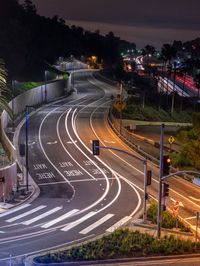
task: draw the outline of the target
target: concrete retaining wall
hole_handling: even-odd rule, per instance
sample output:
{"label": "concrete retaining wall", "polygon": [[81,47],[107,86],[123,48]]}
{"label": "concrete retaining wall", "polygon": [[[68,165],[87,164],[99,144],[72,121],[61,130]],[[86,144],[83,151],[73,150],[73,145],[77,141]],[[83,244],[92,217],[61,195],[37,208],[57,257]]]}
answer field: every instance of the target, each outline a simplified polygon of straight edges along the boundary
{"label": "concrete retaining wall", "polygon": [[0,170],[0,177],[4,177],[5,179],[5,183],[0,183],[0,200],[1,202],[5,202],[5,200],[9,200],[12,196],[12,190],[13,192],[16,190],[17,186],[17,166],[15,161],[13,164],[1,169]]}
{"label": "concrete retaining wall", "polygon": [[[16,117],[25,111],[26,105],[37,106],[41,105],[45,100],[45,90],[47,91],[46,96],[47,102],[51,101],[62,96],[63,95],[68,92],[69,85],[67,80],[60,80],[49,84],[40,86],[31,90],[25,92],[19,95],[15,98],[9,104],[12,109],[13,107],[15,117]],[[10,198],[11,193],[14,187],[16,187],[17,181],[16,153],[16,149],[12,143],[9,139],[5,132],[7,128],[9,123],[11,123],[10,119],[7,112],[4,110],[1,116],[1,121],[0,125],[1,129],[1,140],[2,144],[8,155],[11,162],[13,162],[12,165],[6,167],[0,170],[0,177],[3,176],[5,177],[5,183],[0,183],[0,201]]]}

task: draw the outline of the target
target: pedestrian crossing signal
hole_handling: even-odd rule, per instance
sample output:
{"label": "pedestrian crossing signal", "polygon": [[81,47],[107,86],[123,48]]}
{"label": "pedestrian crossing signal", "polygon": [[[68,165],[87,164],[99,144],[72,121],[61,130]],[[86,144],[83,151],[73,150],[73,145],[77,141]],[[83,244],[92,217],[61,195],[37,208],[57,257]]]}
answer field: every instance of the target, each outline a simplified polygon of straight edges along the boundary
{"label": "pedestrian crossing signal", "polygon": [[100,155],[100,145],[99,140],[92,140],[92,147],[93,155]]}

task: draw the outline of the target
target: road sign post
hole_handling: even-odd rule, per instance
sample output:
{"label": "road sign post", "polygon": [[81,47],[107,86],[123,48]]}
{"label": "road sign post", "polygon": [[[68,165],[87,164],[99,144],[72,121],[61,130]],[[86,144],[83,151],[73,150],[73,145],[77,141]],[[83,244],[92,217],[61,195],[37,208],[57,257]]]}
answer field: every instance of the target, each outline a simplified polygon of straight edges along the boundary
{"label": "road sign post", "polygon": [[195,241],[195,245],[197,243],[198,231],[198,226],[200,213],[198,212],[196,212],[196,230]]}
{"label": "road sign post", "polygon": [[147,217],[146,205],[147,195],[148,195],[147,192],[147,160],[144,160],[143,165],[144,163],[144,195],[143,210],[143,222],[146,223]]}
{"label": "road sign post", "polygon": [[172,145],[175,140],[173,136],[170,136],[168,139],[169,145],[170,143],[170,148],[169,150],[171,153],[171,149]]}
{"label": "road sign post", "polygon": [[160,238],[161,234],[161,228],[162,212],[161,208],[162,200],[162,185],[163,167],[163,155],[164,137],[164,124],[162,124],[161,127],[160,144],[160,172],[159,177],[158,194],[158,207],[157,224],[157,237]]}

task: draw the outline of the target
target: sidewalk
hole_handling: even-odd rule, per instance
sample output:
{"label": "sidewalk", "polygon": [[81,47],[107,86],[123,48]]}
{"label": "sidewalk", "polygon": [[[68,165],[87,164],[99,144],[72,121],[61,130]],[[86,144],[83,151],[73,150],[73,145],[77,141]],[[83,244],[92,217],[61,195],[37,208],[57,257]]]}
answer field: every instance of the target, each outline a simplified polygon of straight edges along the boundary
{"label": "sidewalk", "polygon": [[26,186],[22,184],[20,184],[18,191],[14,192],[10,199],[5,202],[0,202],[0,214],[11,209],[20,205],[26,202],[31,202],[38,196],[39,192],[37,188],[38,187],[35,187],[33,183],[30,183],[28,192],[26,189]]}

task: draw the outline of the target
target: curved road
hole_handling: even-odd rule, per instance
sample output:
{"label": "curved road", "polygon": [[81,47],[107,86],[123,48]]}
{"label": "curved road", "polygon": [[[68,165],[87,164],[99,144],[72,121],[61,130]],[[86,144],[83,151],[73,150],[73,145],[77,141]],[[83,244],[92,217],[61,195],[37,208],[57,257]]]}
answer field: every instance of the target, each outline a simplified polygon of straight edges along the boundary
{"label": "curved road", "polygon": [[[33,201],[7,212],[0,214],[0,262],[4,263],[10,255],[14,257],[19,257],[40,251],[81,242],[95,237],[106,232],[110,232],[134,218],[142,206],[143,188],[143,164],[130,156],[108,150],[101,149],[99,157],[94,157],[91,152],[91,140],[98,138],[101,142],[101,146],[109,146],[135,153],[116,136],[110,128],[107,121],[107,115],[111,102],[111,94],[117,95],[117,89],[94,78],[92,71],[81,70],[75,73],[75,87],[78,92],[69,97],[43,107],[30,116],[29,123],[29,156],[30,174],[40,189],[40,196]],[[199,188],[192,184],[178,178],[169,179],[170,187],[170,197],[167,205],[172,208],[175,200],[181,201],[180,215],[189,225],[195,227],[195,210],[200,211],[199,202]],[[157,200],[157,193],[159,169],[148,161],[148,166],[153,172],[152,184],[148,189],[149,195]],[[25,138],[25,126],[20,129],[19,143],[23,143]]]}
{"label": "curved road", "polygon": [[[90,141],[95,137],[92,122],[95,118],[90,115],[104,118],[105,112],[111,104],[110,95],[114,92],[106,88],[102,90],[97,85],[90,71],[81,71],[76,73],[75,84],[78,93],[37,110],[34,114],[29,117],[29,170],[30,174],[40,189],[39,197],[30,203],[25,204],[6,212],[0,214],[0,229],[1,233],[0,248],[0,258],[3,263],[11,255],[17,257],[68,244],[81,242],[105,232],[109,232],[129,221],[141,206],[141,196],[132,184],[127,179],[122,179],[108,166],[104,164],[100,158],[95,158],[91,153],[91,146]],[[25,125],[22,126],[19,136],[19,143],[23,143],[25,138]]]}

